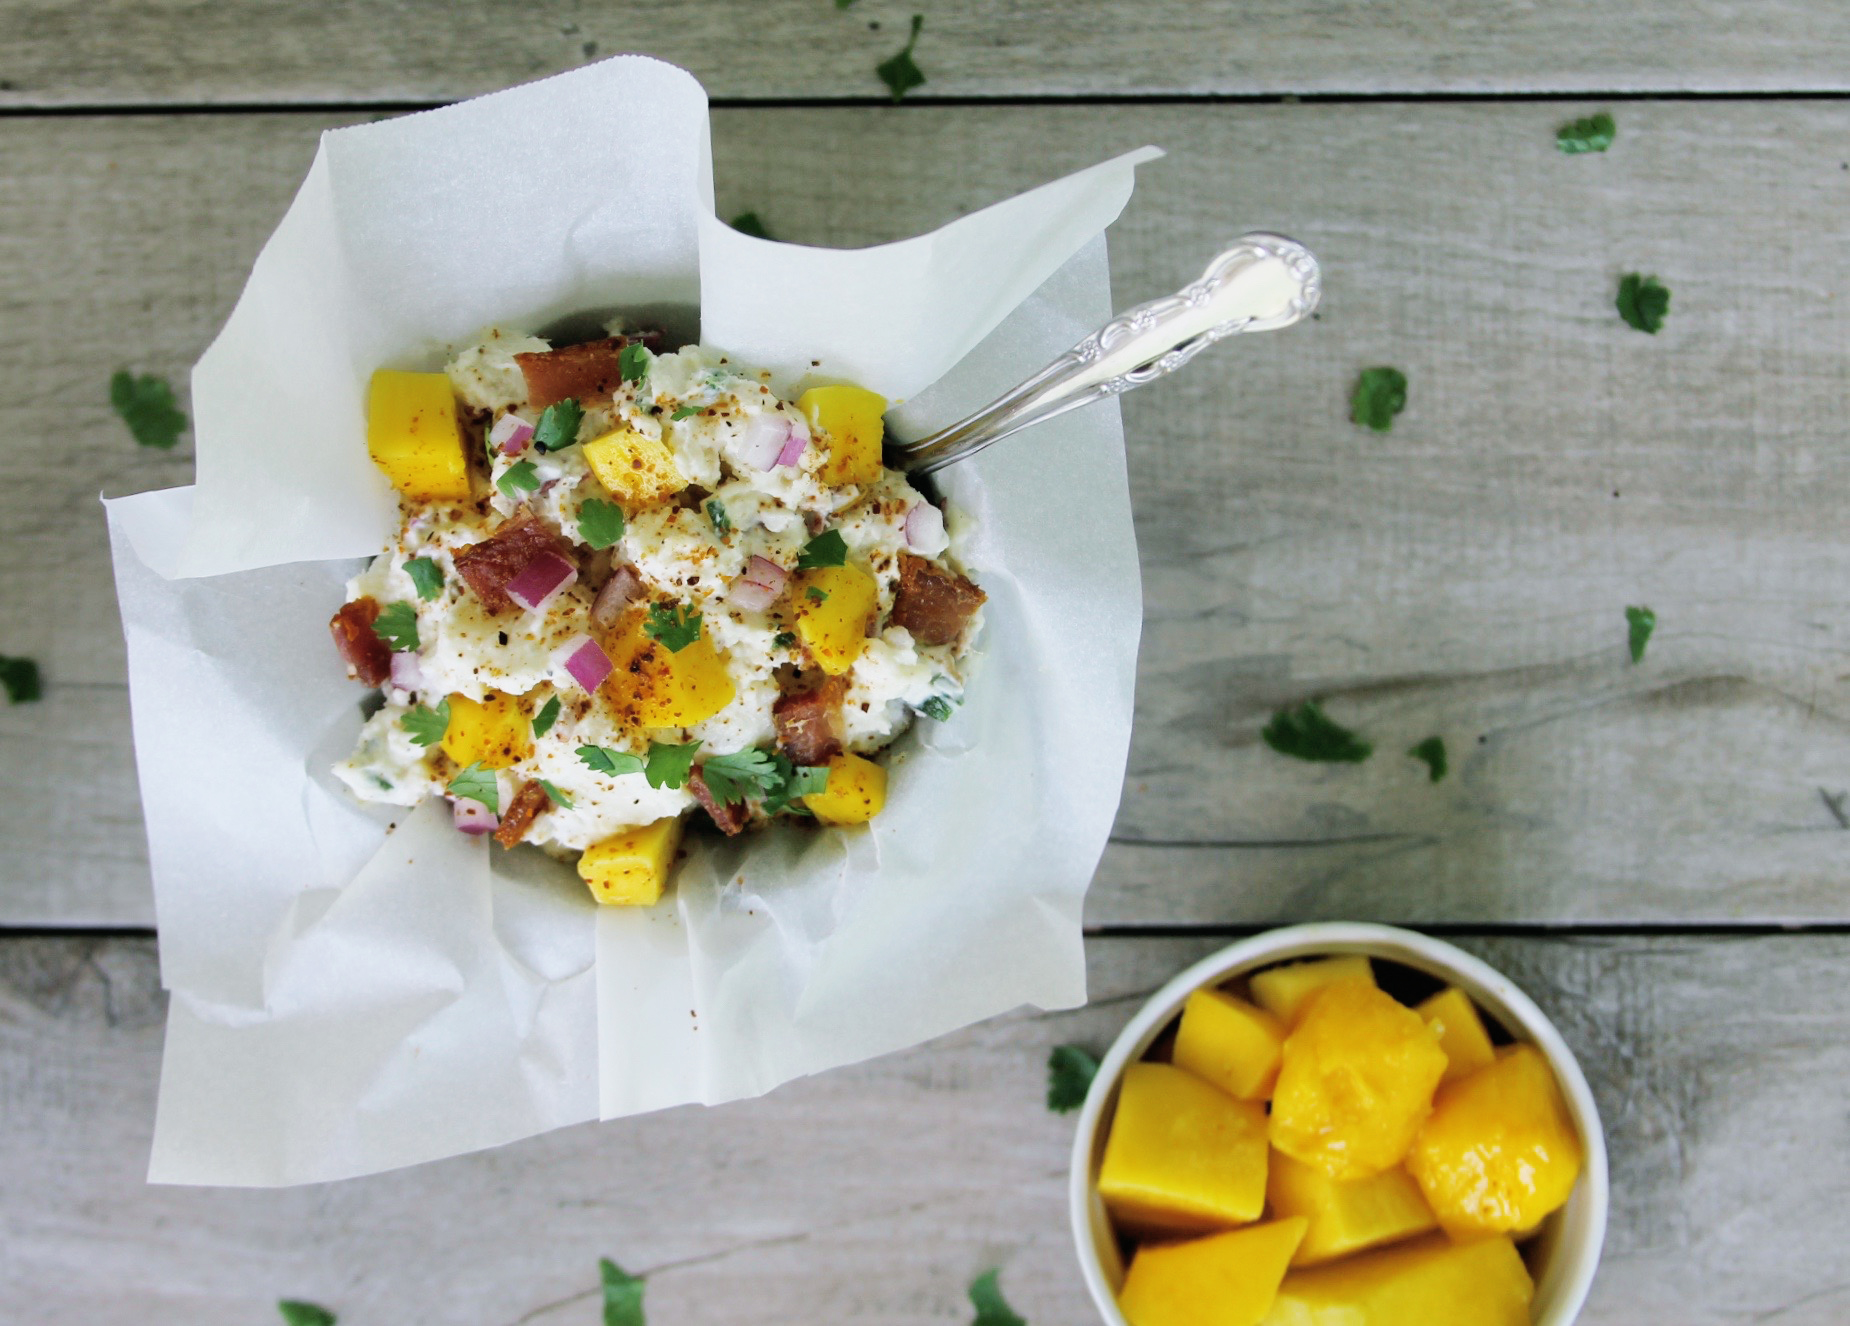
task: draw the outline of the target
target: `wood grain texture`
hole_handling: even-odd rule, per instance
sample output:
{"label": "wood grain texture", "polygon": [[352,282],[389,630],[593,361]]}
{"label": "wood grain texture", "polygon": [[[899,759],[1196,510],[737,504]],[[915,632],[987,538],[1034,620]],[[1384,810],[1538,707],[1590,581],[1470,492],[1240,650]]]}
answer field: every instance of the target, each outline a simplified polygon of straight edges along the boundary
{"label": "wood grain texture", "polygon": [[[1071,1123],[1043,1109],[1045,1054],[1059,1042],[1105,1047],[1148,992],[1220,940],[1093,942],[1091,1007],[1073,1014],[1008,1016],[907,1053],[792,1084],[758,1101],[575,1128],[489,1153],[334,1185],[269,1193],[156,1188],[143,1185],[161,1031],[152,945],[141,941],[41,940],[0,942],[0,1242],[0,1294],[12,1326],[139,1326],[151,1320],[234,1326],[272,1319],[270,1303],[286,1294],[324,1301],[350,1323],[589,1323],[598,1255],[649,1275],[650,1321],[691,1326],[748,1321],[904,1324],[968,1320],[962,1290],[978,1272],[999,1265],[1010,1301],[1035,1324],[1091,1320],[1073,1259],[1063,1196]],[[1842,1138],[1841,1085],[1850,1068],[1850,1016],[1835,993],[1850,945],[1841,935],[1744,939],[1462,940],[1533,993],[1580,1055],[1607,1124],[1614,1202],[1604,1264],[1583,1322],[1593,1326],[1672,1320],[1683,1326],[1824,1326],[1850,1311],[1835,1252],[1850,1175]]]}
{"label": "wood grain texture", "polygon": [[[1318,324],[1220,348],[1175,379],[1125,399],[1148,606],[1137,729],[1124,808],[1089,910],[1097,925],[1347,916],[1415,920],[1843,919],[1842,827],[1828,800],[1850,789],[1850,629],[1842,417],[1850,382],[1850,253],[1836,238],[1850,193],[1850,104],[1787,102],[1629,105],[1607,157],[1560,157],[1552,128],[1584,107],[1541,105],[845,108],[726,111],[715,116],[721,213],[752,208],[788,240],[852,246],[907,235],[1124,147],[1164,144],[1111,242],[1120,304],[1177,287],[1231,234],[1262,225],[1306,240],[1328,266],[1327,304]],[[146,920],[150,909],[122,772],[129,759],[120,699],[62,688],[119,685],[123,668],[96,495],[184,482],[188,456],[138,453],[103,402],[107,373],[124,362],[180,376],[223,317],[331,117],[279,116],[13,119],[0,123],[0,301],[12,324],[40,329],[0,361],[0,415],[9,460],[33,479],[0,486],[0,545],[36,573],[7,583],[8,650],[42,658],[53,695],[40,710],[0,710],[0,831],[21,848],[0,865],[0,921]],[[1360,768],[1299,765],[1266,751],[1257,734],[1271,710],[1315,695],[1380,746]],[[1387,437],[1347,422],[1347,394],[1359,368],[1394,362],[1412,378],[1411,405]],[[1675,295],[1667,327],[1655,338],[1626,329],[1611,307],[1619,274],[1655,271]],[[1651,604],[1661,623],[1643,664],[1626,661],[1623,609]],[[1436,787],[1402,750],[1433,732],[1447,738],[1455,771]],[[74,874],[56,868],[80,832],[90,833]],[[25,459],[48,436],[60,449],[55,467]]]}
{"label": "wood grain texture", "polygon": [[569,0],[463,5],[436,0],[252,0],[230,5],[187,0],[4,0],[0,19],[8,40],[0,65],[0,107],[261,104],[452,100],[562,71],[619,51],[644,51],[690,68],[717,98],[883,98],[874,67],[901,47],[911,13],[927,15],[915,58],[929,80],[914,98],[1388,92],[1529,92],[1832,91],[1850,87],[1850,17],[1838,6],[1805,0],[1710,0],[1694,7],[1671,0],[1553,0],[1541,5],[1476,4],[1468,0],[1335,0],[1312,6],[1285,0],[1110,0],[1077,6],[1053,0],[860,1],[847,13],[825,0],[624,0],[592,6]]}

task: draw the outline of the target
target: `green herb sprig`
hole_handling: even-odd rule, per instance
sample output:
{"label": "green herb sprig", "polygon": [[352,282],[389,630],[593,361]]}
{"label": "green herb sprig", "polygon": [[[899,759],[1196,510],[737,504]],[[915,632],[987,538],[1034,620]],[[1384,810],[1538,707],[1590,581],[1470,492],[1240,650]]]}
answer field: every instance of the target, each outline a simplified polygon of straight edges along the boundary
{"label": "green herb sprig", "polygon": [[1261,733],[1265,743],[1280,754],[1307,761],[1361,763],[1373,753],[1372,744],[1329,718],[1317,700],[1307,700],[1295,708],[1277,711]]}
{"label": "green herb sprig", "polygon": [[1407,399],[1408,379],[1399,369],[1384,366],[1365,369],[1360,373],[1352,395],[1351,421],[1382,433],[1390,432],[1395,417],[1404,410]]}
{"label": "green herb sprig", "polygon": [[703,617],[701,613],[686,605],[657,603],[650,606],[643,628],[645,634],[659,641],[672,652],[678,653],[694,644],[701,634]]}
{"label": "green herb sprig", "polygon": [[375,634],[397,652],[418,650],[420,644],[416,609],[411,603],[400,601],[388,604],[380,611],[373,624]]}
{"label": "green herb sprig", "polygon": [[896,104],[910,91],[926,83],[926,77],[913,59],[913,53],[923,25],[923,16],[915,14],[911,19],[910,35],[904,48],[893,56],[876,66],[876,73],[887,87]]}
{"label": "green herb sprig", "polygon": [[575,398],[568,398],[546,407],[535,427],[532,442],[539,452],[559,451],[576,443],[584,413],[582,406]]}
{"label": "green herb sprig", "polygon": [[415,744],[427,748],[439,744],[446,734],[451,717],[450,701],[446,697],[434,707],[418,706],[412,709],[401,718],[400,725],[409,735]]}
{"label": "green herb sprig", "polygon": [[187,426],[187,417],[177,406],[173,388],[166,380],[151,374],[135,375],[126,370],[120,370],[111,376],[109,392],[111,405],[127,426],[139,445],[164,450],[172,449]]}
{"label": "green herb sprig", "polygon": [[1068,1044],[1055,1047],[1049,1055],[1046,1103],[1049,1110],[1058,1113],[1067,1113],[1079,1107],[1084,1101],[1099,1068],[1098,1059],[1080,1046]]}

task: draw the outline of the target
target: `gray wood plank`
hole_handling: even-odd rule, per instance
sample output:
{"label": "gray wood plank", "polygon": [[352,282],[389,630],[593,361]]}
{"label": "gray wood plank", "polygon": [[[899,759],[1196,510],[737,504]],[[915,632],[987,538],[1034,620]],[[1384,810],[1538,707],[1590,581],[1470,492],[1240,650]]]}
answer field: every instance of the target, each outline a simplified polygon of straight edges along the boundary
{"label": "gray wood plank", "polygon": [[[0,1244],[0,1297],[17,1326],[83,1321],[99,1326],[183,1320],[196,1326],[264,1321],[283,1294],[323,1300],[351,1323],[589,1322],[598,1255],[648,1273],[651,1322],[830,1321],[891,1325],[968,1320],[962,1290],[979,1271],[1000,1265],[1007,1294],[1029,1322],[1090,1320],[1071,1252],[1063,1196],[1071,1124],[1042,1108],[1043,1064],[1050,1046],[1075,1040],[1102,1049],[1147,993],[1219,940],[1094,940],[1091,1007],[1064,1015],[1010,1015],[907,1053],[795,1083],[757,1101],[575,1128],[489,1153],[329,1186],[266,1193],[144,1186],[162,1015],[151,946],[141,941],[37,940],[0,942]],[[1841,1085],[1850,1068],[1850,1022],[1837,989],[1850,944],[1843,935],[1741,939],[1468,939],[1461,942],[1508,972],[1552,1014],[1582,1059],[1607,1123],[1615,1198],[1605,1261],[1583,1323],[1821,1326],[1850,1311],[1835,1252],[1850,1175],[1842,1138]]]}
{"label": "gray wood plank", "polygon": [[[1125,403],[1148,604],[1138,721],[1124,808],[1090,907],[1094,923],[1262,922],[1308,916],[1501,921],[1843,919],[1842,827],[1827,801],[1850,789],[1845,509],[1850,473],[1838,461],[1850,374],[1850,252],[1834,240],[1850,193],[1845,103],[1629,105],[1611,155],[1566,159],[1552,149],[1553,125],[1584,107],[1547,105],[1059,107],[726,111],[715,118],[722,211],[755,208],[786,239],[853,246],[911,233],[1111,152],[1149,140],[1166,146],[1111,240],[1121,304],[1176,287],[1230,234],[1261,224],[1299,235],[1326,259],[1330,295],[1317,325],[1232,345]],[[9,650],[41,656],[53,688],[119,683],[123,670],[96,496],[184,481],[188,456],[137,453],[103,402],[106,375],[123,362],[178,374],[209,339],[330,118],[286,116],[13,119],[0,124],[0,304],[30,335],[0,365],[0,427],[33,482],[0,485],[0,536],[13,564],[40,569],[4,586]],[[25,849],[0,866],[0,920],[147,919],[150,908],[126,801],[96,823],[66,807],[72,787],[119,789],[128,756],[119,700],[0,712],[0,825]],[[1273,709],[1316,694],[1381,747],[1362,767],[1302,766],[1266,751],[1257,734]],[[1385,438],[1346,421],[1347,392],[1359,368],[1390,361],[1411,375],[1411,407]],[[1627,330],[1611,310],[1619,273],[1656,271],[1675,292],[1670,320],[1656,338]],[[1623,607],[1648,602],[1661,621],[1644,663],[1626,661]],[[1433,732],[1447,738],[1455,771],[1436,787],[1402,750]],[[68,879],[55,873],[76,822],[99,839]],[[58,464],[24,459],[55,435]]]}
{"label": "gray wood plank", "polygon": [[376,0],[334,5],[308,0],[178,7],[131,0],[4,0],[0,19],[9,41],[0,66],[0,107],[445,101],[552,74],[619,51],[643,51],[691,68],[718,98],[883,98],[874,67],[901,47],[911,13],[927,15],[915,58],[929,80],[914,98],[1314,93],[1840,91],[1850,85],[1850,15],[1823,0],[1717,0],[1694,12],[1673,0],[1554,0],[1546,4],[1488,6],[1465,0],[1337,1],[1311,6],[1280,0],[1112,0],[1076,8],[1059,0],[917,4],[910,0],[861,0],[845,13],[823,0],[641,0],[592,6],[561,0],[509,5],[456,5],[437,0]]}

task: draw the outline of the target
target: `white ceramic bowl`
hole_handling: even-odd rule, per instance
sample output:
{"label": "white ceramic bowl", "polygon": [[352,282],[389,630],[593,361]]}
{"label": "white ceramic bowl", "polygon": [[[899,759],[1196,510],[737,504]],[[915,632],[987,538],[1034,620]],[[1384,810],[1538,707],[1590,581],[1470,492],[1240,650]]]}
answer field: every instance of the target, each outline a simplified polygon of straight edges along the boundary
{"label": "white ceramic bowl", "polygon": [[1125,1271],[1096,1184],[1107,1129],[1125,1067],[1139,1059],[1176,1017],[1191,992],[1282,961],[1357,952],[1419,970],[1464,990],[1515,1038],[1535,1044],[1547,1057],[1585,1147],[1585,1167],[1570,1201],[1545,1222],[1529,1259],[1537,1277],[1532,1321],[1538,1326],[1571,1326],[1590,1289],[1601,1253],[1609,1204],[1608,1158],[1596,1104],[1572,1052],[1537,1006],[1500,973],[1454,946],[1419,933],[1386,926],[1351,923],[1319,923],[1270,931],[1233,944],[1193,965],[1158,991],[1124,1029],[1103,1060],[1079,1115],[1069,1185],[1071,1220],[1084,1279],[1102,1318],[1109,1326],[1128,1326],[1115,1301]]}

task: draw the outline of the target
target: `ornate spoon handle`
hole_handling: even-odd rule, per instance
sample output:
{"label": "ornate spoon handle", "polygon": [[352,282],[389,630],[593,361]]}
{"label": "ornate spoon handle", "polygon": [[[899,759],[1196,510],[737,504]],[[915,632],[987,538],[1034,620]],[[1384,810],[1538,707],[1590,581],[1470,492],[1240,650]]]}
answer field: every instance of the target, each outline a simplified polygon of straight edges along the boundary
{"label": "ornate spoon handle", "polygon": [[1321,293],[1319,264],[1306,247],[1281,236],[1256,232],[1243,237],[1216,258],[1199,279],[1176,294],[1155,299],[1113,319],[1016,388],[969,417],[916,442],[888,447],[887,464],[912,474],[925,474],[941,469],[1031,425],[1108,396],[1117,395],[1174,371],[1209,345],[1235,333],[1281,329],[1299,321],[1316,309]]}

